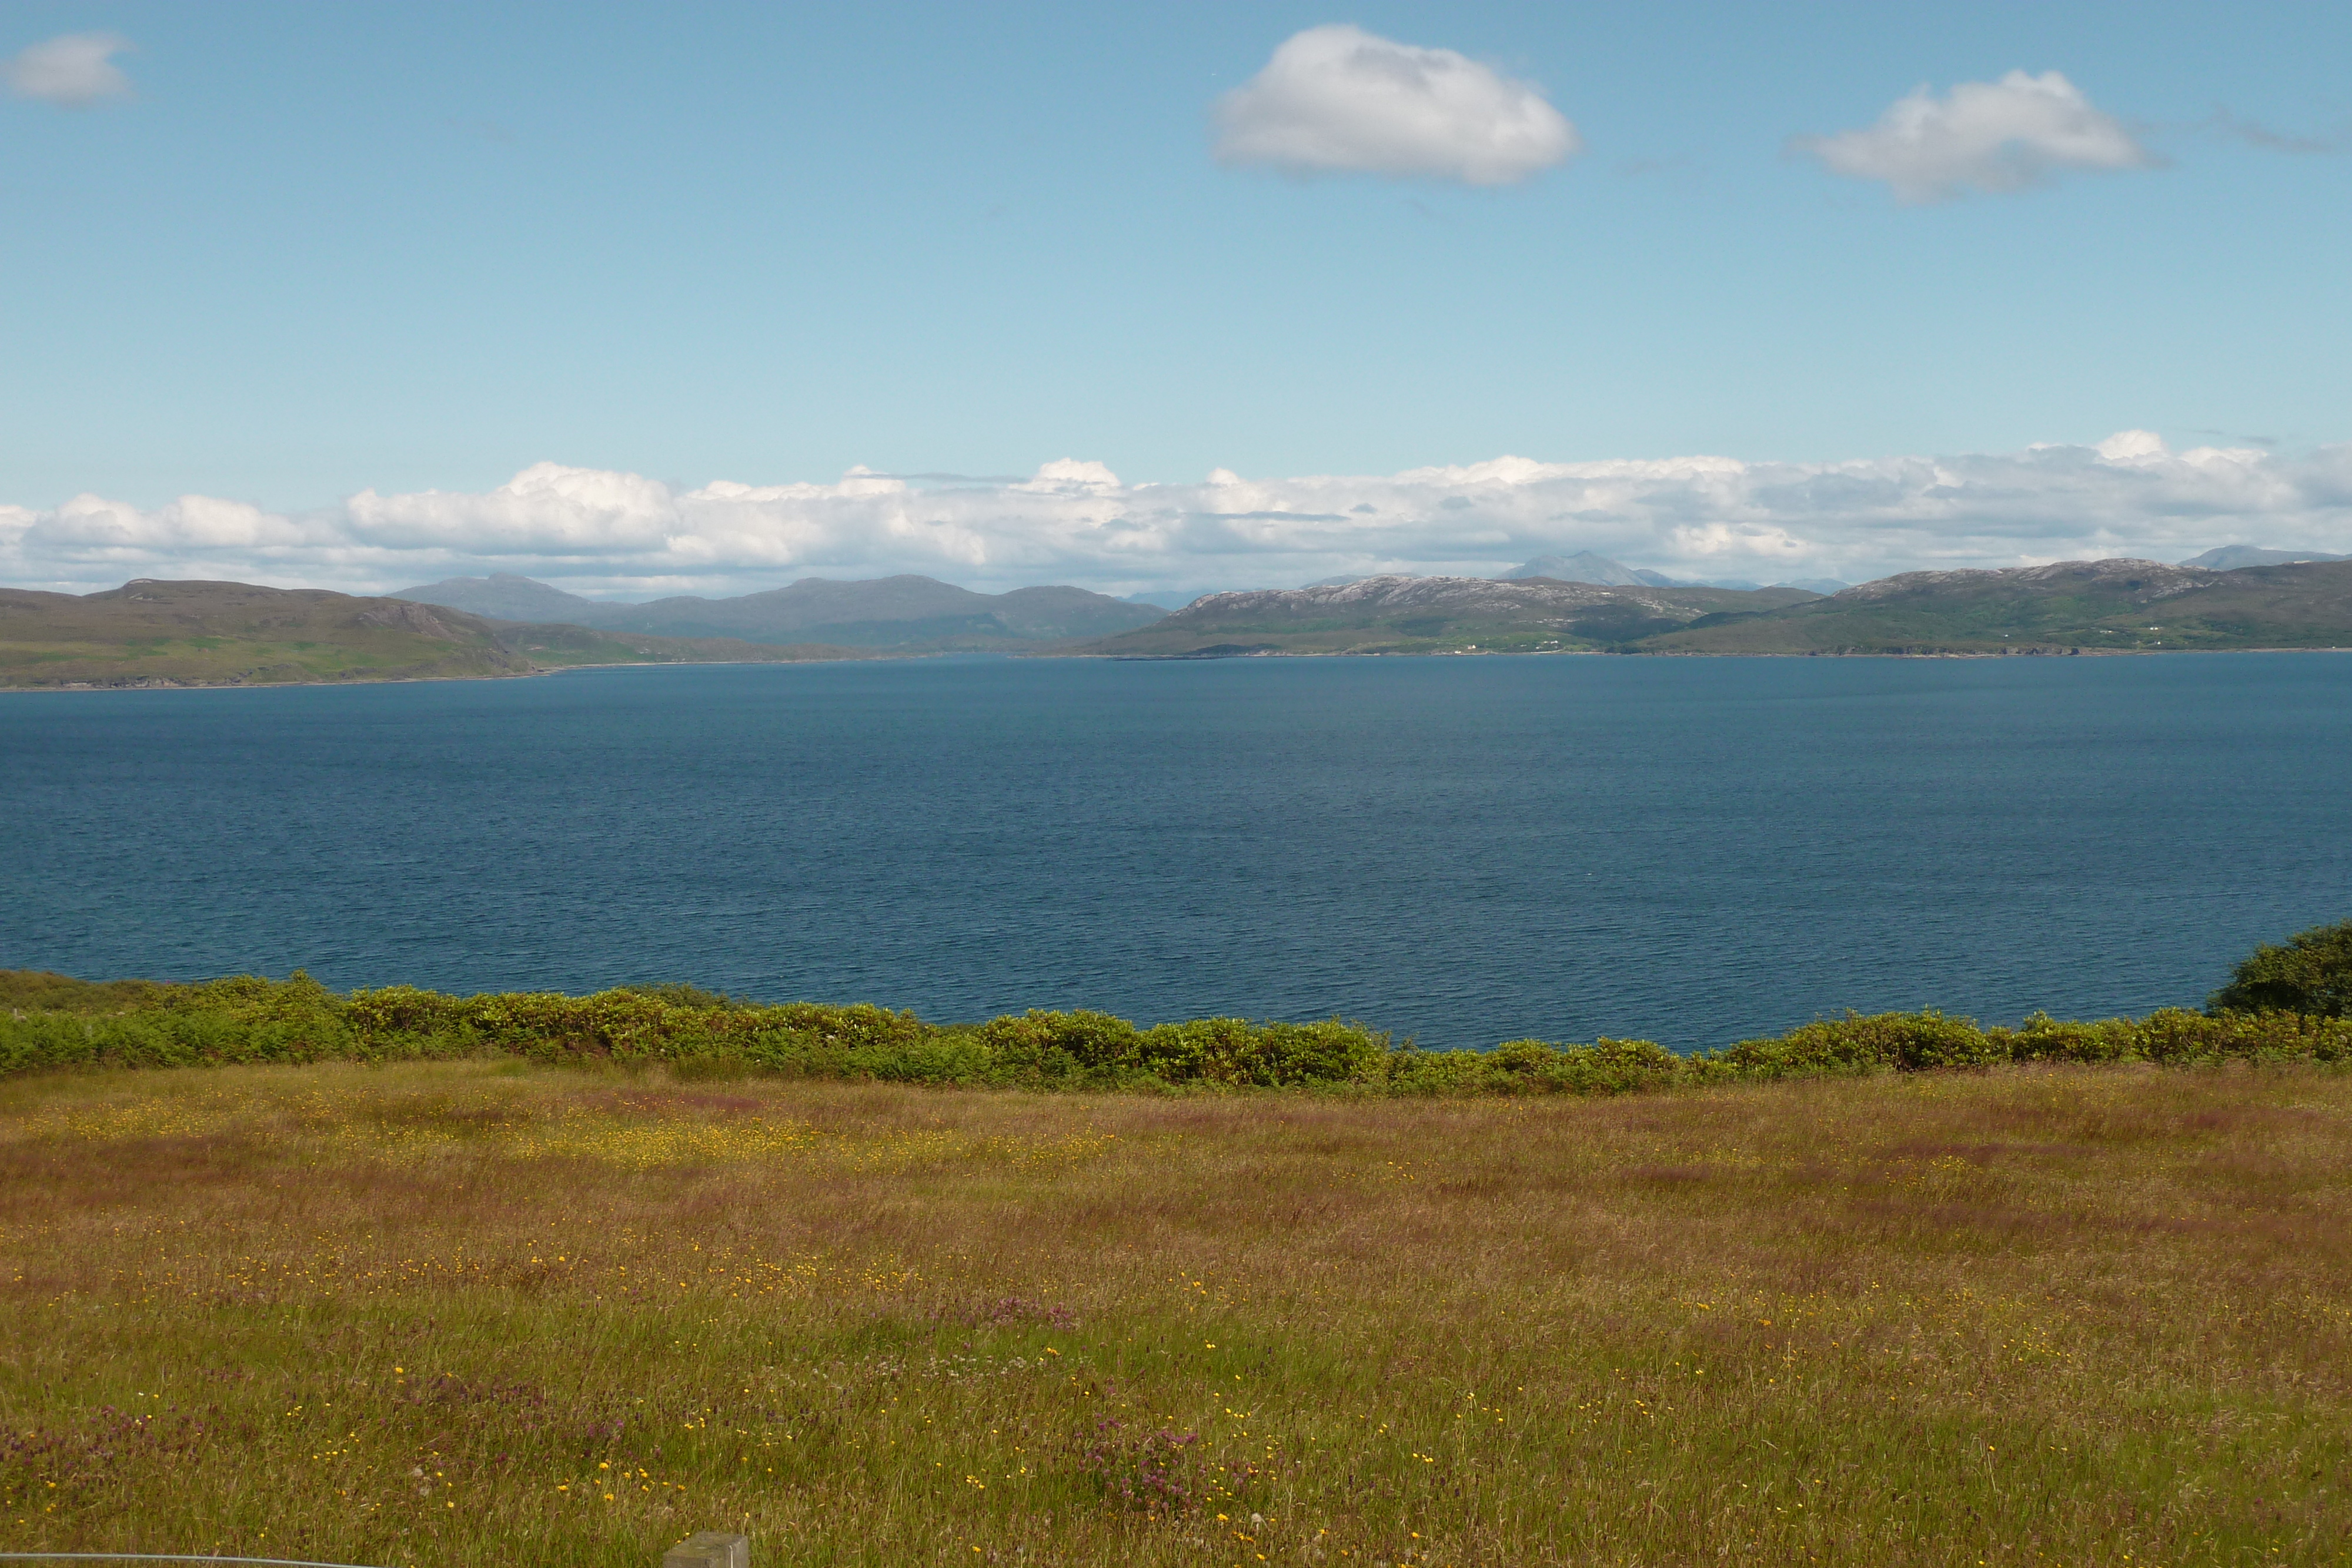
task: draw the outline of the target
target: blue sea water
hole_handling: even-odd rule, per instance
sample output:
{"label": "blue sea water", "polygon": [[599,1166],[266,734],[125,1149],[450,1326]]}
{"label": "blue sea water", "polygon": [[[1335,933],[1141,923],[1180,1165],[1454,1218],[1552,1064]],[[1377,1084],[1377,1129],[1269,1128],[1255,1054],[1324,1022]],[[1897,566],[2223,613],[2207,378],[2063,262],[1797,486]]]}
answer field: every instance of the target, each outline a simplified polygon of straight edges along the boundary
{"label": "blue sea water", "polygon": [[403,982],[457,991],[683,979],[764,999],[874,1000],[949,1020],[1033,1007],[1098,1007],[1146,1021],[1213,1014],[1360,1018],[1436,1047],[1615,1034],[1695,1047],[1782,1029],[1827,1011],[1934,1006],[1992,1021],[2196,1005],[2251,946],[2352,912],[2352,656],[2183,653],[2158,657],[1948,661],[1492,657],[1127,663],[991,659],[578,671],[538,680],[0,696],[0,967],[176,978],[305,968],[337,988]]}

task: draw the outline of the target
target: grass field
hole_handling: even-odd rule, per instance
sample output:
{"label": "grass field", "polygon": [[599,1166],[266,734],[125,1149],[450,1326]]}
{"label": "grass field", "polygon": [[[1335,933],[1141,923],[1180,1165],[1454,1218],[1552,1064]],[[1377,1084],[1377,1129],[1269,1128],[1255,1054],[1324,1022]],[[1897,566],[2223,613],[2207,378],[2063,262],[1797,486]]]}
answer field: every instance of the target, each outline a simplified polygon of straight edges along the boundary
{"label": "grass field", "polygon": [[642,1564],[693,1529],[744,1529],[760,1563],[1308,1563],[1332,1568],[1485,1563],[2206,1564],[2352,1561],[2352,1074],[2320,1067],[2039,1067],[1755,1084],[1602,1100],[1047,1094],[548,1068],[511,1061],[39,1074],[0,1083],[0,1549],[226,1552],[380,1564]]}

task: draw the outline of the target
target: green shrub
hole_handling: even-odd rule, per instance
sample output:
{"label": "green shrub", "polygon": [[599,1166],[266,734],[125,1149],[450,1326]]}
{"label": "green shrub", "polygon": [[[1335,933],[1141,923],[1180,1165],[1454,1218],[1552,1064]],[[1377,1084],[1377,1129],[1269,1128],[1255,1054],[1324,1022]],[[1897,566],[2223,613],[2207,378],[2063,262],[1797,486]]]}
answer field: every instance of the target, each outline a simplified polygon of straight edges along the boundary
{"label": "green shrub", "polygon": [[2014,1061],[2113,1062],[2139,1057],[2138,1027],[2134,1020],[2124,1019],[2088,1022],[2061,1021],[2037,1011],[2014,1030],[1998,1029],[1988,1031],[1989,1039]]}
{"label": "green shrub", "polygon": [[1490,1070],[1485,1052],[1454,1051],[1424,1051],[1408,1043],[1390,1057],[1382,1082],[1391,1093],[1434,1096],[1471,1092],[1484,1086]]}
{"label": "green shrub", "polygon": [[1690,1076],[1691,1062],[1648,1040],[1624,1040],[1603,1037],[1591,1045],[1554,1046],[1536,1040],[1510,1040],[1484,1054],[1476,1078],[1465,1086],[1483,1092],[1508,1093],[1562,1092],[1587,1095],[1634,1092],[1669,1086]]}
{"label": "green shrub", "polygon": [[406,986],[397,986],[377,989],[354,989],[345,1001],[344,1017],[355,1033],[365,1040],[399,1035],[431,1035],[457,1027],[460,1004],[458,998]]}
{"label": "green shrub", "polygon": [[1358,1083],[1377,1081],[1392,1049],[1390,1037],[1360,1024],[1333,1019],[1309,1024],[1270,1023],[1260,1029],[1252,1082],[1269,1087],[1318,1083]]}
{"label": "green shrub", "polygon": [[1667,1087],[1685,1073],[1685,1061],[1652,1041],[1601,1038],[1591,1046],[1569,1046],[1560,1052],[1561,1063],[1558,1076],[1559,1088],[1579,1094],[1618,1094]]}
{"label": "green shrub", "polygon": [[667,1062],[681,1077],[725,1077],[748,1072],[980,1086],[1282,1088],[1314,1086],[1404,1095],[1502,1094],[1611,1095],[1739,1081],[1884,1071],[1920,1071],[2028,1061],[2193,1063],[2216,1061],[2352,1062],[2352,1018],[2308,1010],[2159,1010],[2138,1019],[2063,1021],[2037,1013],[2014,1029],[1985,1029],[1934,1011],[1844,1016],[1706,1053],[1680,1057],[1650,1041],[1601,1038],[1588,1045],[1512,1040],[1490,1051],[1423,1051],[1350,1021],[1293,1023],[1217,1018],[1163,1023],[1146,1030],[1098,1010],[1034,1011],[945,1029],[882,1007],[748,1003],[689,987],[623,988],[575,998],[556,993],[496,993],[460,998],[400,986],[337,995],[299,972],[284,982],[241,975],[193,986],[127,983],[95,986],[46,975],[0,972],[0,1074],[76,1067],[165,1067],[222,1062],[375,1061],[499,1055],[544,1061]]}
{"label": "green shrub", "polygon": [[2263,945],[2234,968],[2231,983],[2209,998],[2209,1009],[2216,1013],[2279,1011],[2340,1019],[2352,1013],[2352,918],[2331,925],[2315,926],[2293,936],[2284,945]]}
{"label": "green shrub", "polygon": [[1776,1038],[1743,1040],[1717,1054],[1716,1061],[1743,1075],[1766,1078],[1977,1066],[2005,1059],[1995,1041],[1969,1019],[1948,1018],[1933,1009],[1915,1014],[1891,1013],[1866,1016],[1850,1012],[1841,1019],[1818,1019]]}
{"label": "green shrub", "polygon": [[1003,1082],[1027,1083],[1061,1083],[1074,1081],[1113,1082],[1120,1073],[1138,1071],[1140,1034],[1132,1023],[1108,1014],[1084,1009],[1069,1012],[1032,1010],[1024,1015],[1003,1015],[982,1026],[973,1038]]}
{"label": "green shrub", "polygon": [[121,1011],[130,1007],[153,1005],[162,995],[182,988],[148,980],[123,980],[92,983],[47,971],[27,970],[0,970],[0,1015],[30,1012],[71,1012],[89,1014]]}

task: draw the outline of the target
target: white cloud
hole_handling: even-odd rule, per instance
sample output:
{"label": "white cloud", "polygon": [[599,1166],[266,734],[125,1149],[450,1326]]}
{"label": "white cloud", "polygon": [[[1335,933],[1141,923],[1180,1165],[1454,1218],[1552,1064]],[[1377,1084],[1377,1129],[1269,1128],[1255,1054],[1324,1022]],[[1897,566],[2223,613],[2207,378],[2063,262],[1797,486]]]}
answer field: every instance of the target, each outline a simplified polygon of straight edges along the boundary
{"label": "white cloud", "polygon": [[132,89],[128,78],[111,61],[111,57],[131,47],[127,40],[110,33],[64,35],[27,47],[0,65],[0,78],[14,94],[71,107],[86,107],[108,99],[128,96]]}
{"label": "white cloud", "polygon": [[1043,464],[1033,477],[1013,486],[1018,489],[1042,493],[1074,494],[1097,494],[1117,491],[1120,486],[1119,477],[1107,465],[1095,461],[1064,458]]}
{"label": "white cloud", "polygon": [[2116,433],[2095,444],[2093,448],[2102,459],[2111,463],[2124,463],[2140,459],[2159,460],[2169,455],[2167,444],[2158,434],[2142,429],[2131,429]]}
{"label": "white cloud", "polygon": [[1297,172],[1345,172],[1451,179],[1477,186],[1513,183],[1565,161],[1582,148],[1577,130],[1533,85],[1507,78],[1453,50],[1404,45],[1345,24],[1307,28],[1282,43],[1259,74],[1216,104],[1217,159],[1230,164],[1265,164]]}
{"label": "white cloud", "polygon": [[2095,107],[2061,72],[2048,71],[2038,77],[2015,69],[1995,82],[1959,83],[1939,99],[1924,85],[1890,107],[1871,128],[1792,141],[1791,148],[1809,153],[1836,174],[1886,183],[1900,202],[1920,204],[1951,199],[1971,189],[1990,193],[2012,191],[2039,183],[2061,169],[2114,170],[2151,167],[2158,161],[2116,120]]}
{"label": "white cloud", "polygon": [[2231,541],[2352,552],[2352,443],[2294,457],[2240,447],[2172,451],[2154,433],[2126,430],[2094,445],[2042,445],[2011,454],[1893,456],[1832,463],[1756,463],[1715,456],[1551,464],[1516,456],[1380,476],[1248,478],[1221,468],[1199,484],[1128,484],[1102,465],[1062,458],[1024,481],[926,487],[859,469],[831,484],[669,486],[632,474],[538,463],[488,492],[362,493],[316,514],[280,515],[244,503],[189,496],[149,510],[87,495],[49,510],[0,504],[0,581],[86,592],[135,577],[226,579],[372,591],[491,570],[518,571],[587,592],[735,594],[811,576],[854,578],[914,571],[995,590],[1059,580],[1119,592],[1161,588],[1281,586],[1379,570],[1487,575],[1540,554],[1590,549],[1631,564],[1692,577],[1866,579],[1924,567],[1985,567],[2126,555],[2174,560]]}

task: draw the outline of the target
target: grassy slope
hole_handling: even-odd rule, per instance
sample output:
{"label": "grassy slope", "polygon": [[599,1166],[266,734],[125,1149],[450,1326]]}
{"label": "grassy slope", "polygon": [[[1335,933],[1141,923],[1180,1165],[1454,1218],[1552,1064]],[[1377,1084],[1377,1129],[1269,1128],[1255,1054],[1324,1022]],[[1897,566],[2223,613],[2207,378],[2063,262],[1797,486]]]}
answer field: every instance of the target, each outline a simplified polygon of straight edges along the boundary
{"label": "grassy slope", "polygon": [[574,626],[503,622],[421,602],[212,582],[138,582],[87,597],[0,590],[0,685],[20,687],[253,685],[296,682],[488,676],[593,664],[803,661],[874,656],[862,651],[811,644],[773,646],[725,639],[676,639],[599,632]]}
{"label": "grassy slope", "polygon": [[0,590],[0,684],[17,686],[255,684],[341,680],[478,676],[525,673],[530,663],[503,645],[488,623],[462,612],[396,601],[363,599],[316,590],[277,590],[228,582],[137,582],[88,597]]}
{"label": "grassy slope", "polygon": [[[1430,653],[1475,649],[1490,652],[1581,650],[1615,646],[1652,634],[1666,624],[1714,614],[1776,608],[1811,596],[1787,590],[1643,589],[1560,612],[1497,614],[1471,608],[1310,606],[1255,594],[1242,603],[1183,611],[1138,631],[1085,645],[1080,651],[1099,655],[1166,656],[1217,652],[1263,651],[1287,653]],[[1670,607],[1663,617],[1633,597]]]}
{"label": "grassy slope", "polygon": [[1674,603],[1669,616],[1627,603],[1509,614],[1315,605],[1262,596],[1203,611],[1183,611],[1151,627],[1086,646],[1085,653],[1153,655],[1214,653],[1424,653],[1464,649],[1517,652],[1602,647],[1648,652],[1722,653],[2106,652],[2221,648],[2352,647],[2352,561],[2193,573],[2157,567],[2158,582],[2111,569],[2021,580],[2016,574],[1941,573],[1880,588],[1875,593],[1793,602],[1788,591],[1626,591]]}
{"label": "grassy slope", "polygon": [[0,1525],[10,1550],[213,1551],[369,1563],[643,1565],[692,1529],[745,1529],[764,1563],[1495,1563],[2160,1564],[2337,1562],[2351,1549],[2352,1077],[2319,1071],[2048,1070],[1758,1086],[1631,1100],[1409,1103],[997,1094],[763,1081],[717,1083],[472,1063],[53,1076],[0,1084]]}
{"label": "grassy slope", "polygon": [[1916,591],[1871,599],[1832,598],[1738,622],[1655,636],[1644,647],[1660,653],[1783,653],[1826,652],[2084,652],[2242,648],[2352,647],[2352,563],[2306,563],[2221,572],[2210,584],[2153,599],[2119,579],[2056,584],[2051,591],[2024,592],[1989,575],[1925,585]]}

